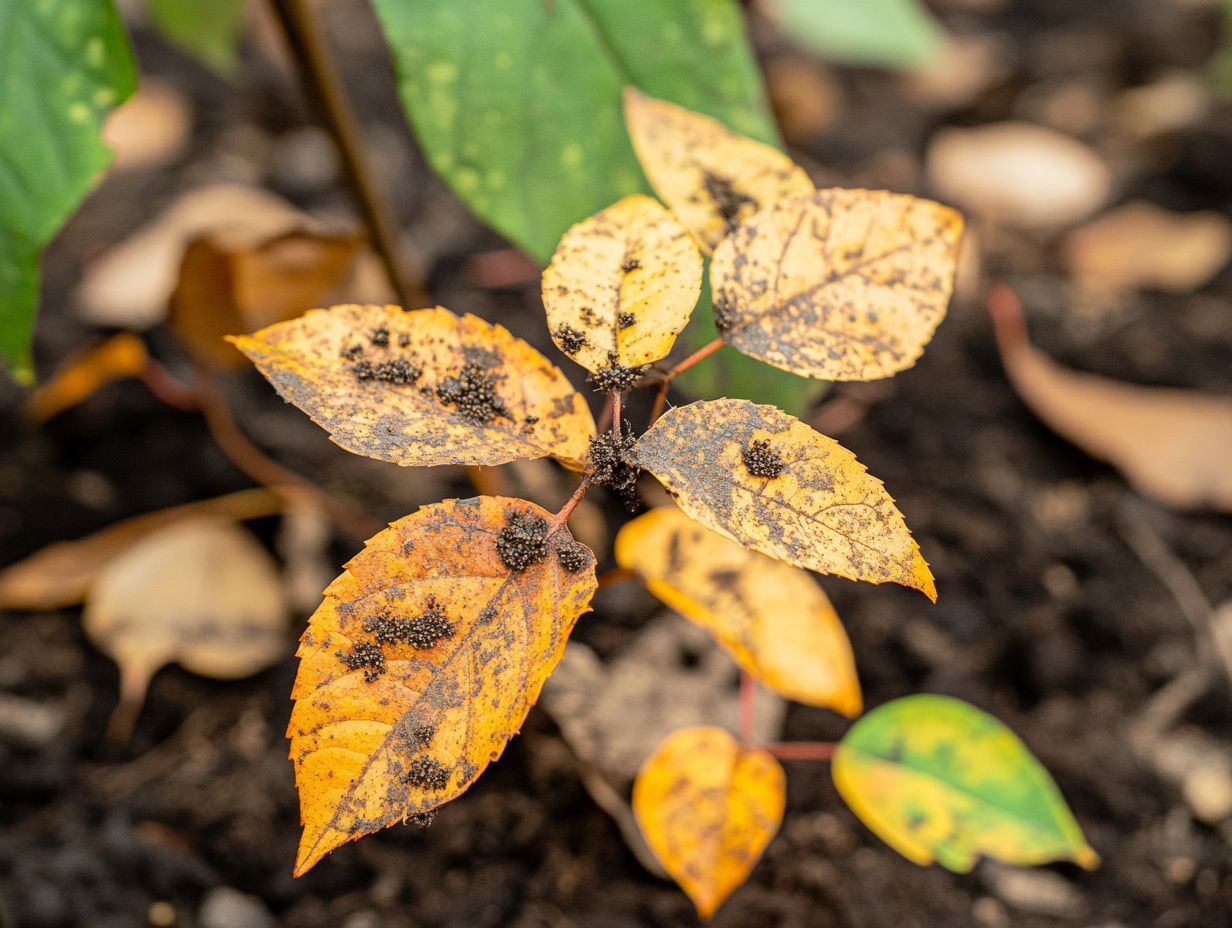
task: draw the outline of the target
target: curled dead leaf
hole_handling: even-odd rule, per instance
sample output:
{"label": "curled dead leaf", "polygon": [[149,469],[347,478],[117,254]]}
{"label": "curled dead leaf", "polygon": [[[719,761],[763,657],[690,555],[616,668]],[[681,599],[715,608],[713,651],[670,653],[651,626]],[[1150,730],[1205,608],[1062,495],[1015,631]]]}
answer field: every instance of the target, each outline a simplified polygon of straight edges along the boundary
{"label": "curled dead leaf", "polygon": [[667,411],[639,440],[636,451],[638,464],[657,476],[686,514],[717,532],[766,555],[817,572],[875,583],[894,582],[916,589],[936,601],[934,579],[896,506],[879,479],[872,477],[849,450],[778,409],[741,400],[725,399],[695,403]]}
{"label": "curled dead leaf", "polygon": [[573,541],[565,528],[547,535],[549,514],[535,505],[516,499],[485,497],[426,506],[375,536],[330,587],[303,637],[289,730],[304,829],[295,871],[299,876],[340,844],[432,810],[465,791],[517,733],[545,680],[560,660],[576,619],[587,609],[596,585],[593,554]]}
{"label": "curled dead leaf", "polygon": [[928,200],[882,191],[828,189],[774,204],[746,220],[717,247],[711,269],[716,325],[723,340],[742,352],[793,373],[826,380],[868,380],[887,377],[914,364],[944,316],[952,290],[963,223],[957,212]]}
{"label": "curled dead leaf", "polygon": [[550,332],[559,349],[594,374],[615,366],[635,368],[666,357],[700,297],[703,260],[687,231],[663,207],[649,197],[634,194],[567,230],[542,278],[542,292]]}
{"label": "curled dead leaf", "polygon": [[701,919],[708,920],[727,897],[746,880],[763,851],[780,827],[785,807],[785,775],[779,762],[767,752],[742,746],[724,729],[712,727],[682,729],[669,736],[640,770],[633,789],[633,808],[637,821],[652,851],[693,902]]}
{"label": "curled dead leaf", "polygon": [[149,359],[143,340],[132,333],[121,332],[70,360],[56,372],[52,378],[30,394],[25,413],[34,422],[43,422],[86,400],[104,386],[115,380],[139,376]]}
{"label": "curled dead leaf", "polygon": [[496,465],[520,458],[554,457],[579,470],[595,427],[587,404],[562,373],[536,350],[504,329],[468,314],[460,317],[443,308],[405,311],[396,306],[343,305],[310,313],[231,340],[250,358],[284,398],[310,415],[339,445],[355,453],[407,466],[450,464]]}
{"label": "curled dead leaf", "polygon": [[652,187],[709,254],[729,232],[763,207],[781,200],[807,194],[815,188],[805,172],[778,149],[736,133],[710,117],[646,95],[631,86],[624,90],[625,123],[635,152]]}
{"label": "curled dead leaf", "polygon": [[861,713],[862,699],[850,644],[837,613],[817,583],[805,571],[750,550],[698,523],[673,506],[655,508],[626,524],[617,535],[614,554],[620,567],[635,571],[658,598],[682,615],[710,631],[742,667],[782,695],[808,704],[829,707],[851,718]]}

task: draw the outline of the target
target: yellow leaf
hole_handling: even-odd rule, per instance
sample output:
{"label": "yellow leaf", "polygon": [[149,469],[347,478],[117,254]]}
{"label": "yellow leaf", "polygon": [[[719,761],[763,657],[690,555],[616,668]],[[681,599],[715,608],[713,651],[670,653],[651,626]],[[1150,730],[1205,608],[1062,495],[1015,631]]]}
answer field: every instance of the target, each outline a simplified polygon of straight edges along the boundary
{"label": "yellow leaf", "polygon": [[447,464],[496,465],[520,458],[552,456],[579,470],[595,428],[588,405],[559,370],[533,348],[500,327],[469,315],[460,317],[441,307],[407,312],[396,306],[345,305],[309,312],[302,317],[232,339],[286,399],[308,413],[340,446],[359,454],[408,466]]}
{"label": "yellow leaf", "polygon": [[149,360],[144,343],[138,336],[130,333],[119,333],[68,362],[46,383],[33,392],[28,399],[26,413],[34,422],[43,422],[87,399],[104,386],[115,380],[139,375]]}
{"label": "yellow leaf", "polygon": [[710,253],[731,230],[764,207],[784,199],[808,194],[815,188],[805,172],[779,150],[732,131],[712,118],[646,95],[631,86],[624,90],[624,112],[626,125],[635,152],[652,187],[691,232],[705,251]]}
{"label": "yellow leaf", "polygon": [[765,751],[744,748],[722,728],[700,727],[679,730],[668,736],[641,769],[634,784],[632,802],[637,822],[654,854],[691,899],[703,921],[709,919],[721,903],[746,880],[767,844],[779,830],[785,806],[785,775],[779,762]]}
{"label": "yellow leaf", "polygon": [[688,233],[661,205],[648,197],[633,194],[567,230],[542,278],[542,291],[550,332],[559,349],[593,373],[616,366],[636,368],[667,356],[678,334],[683,330],[700,296],[703,260]]}
{"label": "yellow leaf", "polygon": [[657,476],[687,515],[726,536],[764,554],[810,570],[875,583],[894,582],[920,590],[933,600],[937,597],[933,577],[892,498],[846,448],[776,408],[733,399],[694,403],[667,411],[640,439],[636,449],[637,463]]}
{"label": "yellow leaf", "polygon": [[804,571],[755,552],[699,524],[674,507],[658,507],[627,523],[616,536],[615,557],[620,566],[638,573],[652,593],[677,612],[712,632],[743,668],[783,695],[804,703],[832,708],[851,718],[861,712],[862,699],[850,644],[837,614],[818,584]]}
{"label": "yellow leaf", "polygon": [[559,661],[576,620],[586,610],[596,586],[593,555],[562,528],[546,536],[548,513],[531,503],[497,496],[425,506],[374,537],[329,587],[303,638],[289,730],[304,829],[294,873],[301,876],[328,852],[349,841],[434,809],[465,791],[519,730],[543,683]]}
{"label": "yellow leaf", "polygon": [[773,204],[747,220],[717,247],[711,269],[716,325],[724,341],[746,354],[798,375],[830,380],[869,380],[887,377],[914,364],[943,318],[951,295],[963,224],[958,212],[933,202],[883,191],[829,189]]}

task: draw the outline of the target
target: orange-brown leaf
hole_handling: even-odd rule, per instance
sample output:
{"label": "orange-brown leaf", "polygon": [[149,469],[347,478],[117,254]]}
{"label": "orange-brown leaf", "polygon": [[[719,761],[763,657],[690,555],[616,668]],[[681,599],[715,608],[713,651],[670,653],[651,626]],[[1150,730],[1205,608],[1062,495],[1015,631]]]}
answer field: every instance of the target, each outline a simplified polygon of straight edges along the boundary
{"label": "orange-brown leaf", "polygon": [[395,306],[346,305],[320,310],[233,340],[286,399],[308,413],[339,445],[355,453],[408,466],[448,464],[496,465],[517,459],[552,456],[578,469],[595,429],[589,407],[563,374],[536,350],[501,327],[468,314],[460,317],[441,307],[407,312]]}
{"label": "orange-brown leaf", "polygon": [[117,334],[66,363],[53,377],[30,395],[26,409],[27,414],[34,422],[43,422],[87,399],[104,386],[115,380],[139,375],[149,359],[143,342],[137,335],[125,332]]}
{"label": "orange-brown leaf", "polygon": [[724,341],[746,354],[798,375],[830,380],[869,380],[887,377],[914,364],[944,316],[951,295],[963,222],[958,213],[935,202],[883,191],[828,189],[770,205],[737,228],[716,250],[710,273],[716,324]]}
{"label": "orange-brown leaf", "polygon": [[700,295],[703,260],[687,231],[659,203],[645,196],[633,194],[567,230],[542,278],[542,293],[550,332],[559,349],[593,373],[615,366],[637,367],[666,357],[679,333],[683,330]]}
{"label": "orange-brown leaf", "polygon": [[304,827],[295,873],[300,875],[341,844],[431,810],[464,792],[519,730],[546,679],[560,659],[575,622],[587,608],[596,586],[593,556],[562,528],[545,539],[548,514],[533,504],[515,499],[484,497],[426,506],[375,536],[328,589],[297,651],[301,661],[293,695],[296,702],[288,728]]}
{"label": "orange-brown leaf", "polygon": [[633,809],[643,836],[666,870],[690,897],[703,921],[709,919],[720,904],[747,879],[761,854],[780,827],[785,806],[785,775],[779,762],[767,752],[743,747],[721,728],[701,727],[678,730],[667,738],[641,768],[633,788]]}
{"label": "orange-brown leaf", "polygon": [[651,185],[707,252],[711,252],[729,231],[765,206],[786,198],[809,194],[815,188],[805,172],[779,150],[734,132],[714,119],[669,102],[650,97],[629,86],[624,93],[625,121],[635,152]]}

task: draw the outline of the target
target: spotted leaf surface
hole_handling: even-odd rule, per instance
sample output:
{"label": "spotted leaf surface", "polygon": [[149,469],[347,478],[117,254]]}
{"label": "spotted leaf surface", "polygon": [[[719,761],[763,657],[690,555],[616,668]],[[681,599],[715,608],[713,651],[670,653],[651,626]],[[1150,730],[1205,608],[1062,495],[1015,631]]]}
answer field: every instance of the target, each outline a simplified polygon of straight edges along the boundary
{"label": "spotted leaf surface", "polygon": [[1100,859],[1088,845],[1051,776],[1007,727],[990,715],[958,699],[933,695],[915,695],[890,702],[867,713],[845,735],[833,756],[832,775],[840,794],[866,825],[901,854],[921,866],[935,861],[955,872],[970,872],[981,854],[1021,866],[1069,859],[1090,870]]}
{"label": "spotted leaf surface", "polygon": [[561,372],[537,351],[502,328],[468,314],[460,317],[441,307],[406,312],[396,306],[346,305],[310,312],[297,319],[264,328],[252,335],[230,339],[251,359],[283,397],[310,415],[339,445],[355,453],[408,466],[447,464],[494,465],[521,458],[553,456],[578,469],[595,426],[587,405]]}
{"label": "spotted leaf surface", "polygon": [[637,462],[656,476],[687,514],[708,527],[759,552],[809,570],[875,583],[894,582],[919,590],[935,601],[936,593],[933,577],[897,508],[879,479],[872,477],[849,450],[778,409],[741,400],[725,399],[695,403],[667,411],[637,443]]}
{"label": "spotted leaf surface", "polygon": [[656,200],[635,194],[572,227],[562,239],[542,279],[543,297],[549,328],[558,348],[586,368],[595,373],[614,367],[637,367],[666,357],[700,297],[703,260],[687,231]]}
{"label": "spotted leaf surface", "polygon": [[779,762],[767,752],[744,748],[725,730],[709,726],[679,730],[667,737],[640,770],[633,786],[633,812],[650,848],[676,882],[689,895],[702,919],[709,919],[721,903],[746,880],[762,852],[781,826],[785,803],[785,775]]}
{"label": "spotted leaf surface", "polygon": [[744,221],[716,250],[710,271],[716,323],[723,340],[744,353],[793,373],[828,380],[869,380],[887,377],[914,364],[943,318],[950,298],[962,229],[962,218],[953,210],[930,201],[883,191],[829,189],[772,204]]}
{"label": "spotted leaf surface", "polygon": [[299,876],[340,844],[431,811],[465,791],[519,730],[542,685],[560,659],[577,618],[586,610],[596,586],[593,555],[561,529],[547,537],[548,513],[530,503],[513,499],[486,497],[425,506],[372,538],[327,590],[301,641],[289,735],[304,828],[295,870]]}
{"label": "spotted leaf surface", "polygon": [[811,193],[815,188],[805,172],[778,149],[735,132],[716,119],[650,96],[630,87],[623,92],[626,127],[643,170],[655,190],[708,253],[712,251],[731,230],[764,207],[782,200]]}
{"label": "spotted leaf surface", "polygon": [[755,552],[698,523],[674,507],[658,507],[624,525],[615,541],[615,557],[620,566],[638,573],[652,593],[677,612],[711,632],[743,668],[783,695],[801,702],[831,708],[851,718],[859,714],[863,705],[851,647],[838,615],[818,584],[803,570]]}

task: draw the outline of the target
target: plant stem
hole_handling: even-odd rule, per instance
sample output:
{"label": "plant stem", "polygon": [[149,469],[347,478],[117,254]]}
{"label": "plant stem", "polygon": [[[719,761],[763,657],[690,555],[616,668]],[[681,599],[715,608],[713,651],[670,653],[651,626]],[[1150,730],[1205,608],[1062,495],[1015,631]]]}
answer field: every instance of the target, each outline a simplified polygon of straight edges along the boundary
{"label": "plant stem", "polygon": [[612,395],[612,426],[614,434],[618,442],[621,438],[622,422],[622,413],[623,393],[617,392]]}
{"label": "plant stem", "polygon": [[615,406],[615,394],[608,394],[606,398],[605,404],[602,409],[596,427],[598,432],[601,433],[606,430],[611,423]]}
{"label": "plant stem", "polygon": [[380,193],[362,144],[358,121],[348,100],[310,0],[269,0],[281,24],[303,85],[316,104],[339,152],[358,203],[393,290],[406,309],[429,305],[428,295],[422,283],[406,271],[400,264],[397,227],[385,206],[386,200]]}
{"label": "plant stem", "polygon": [[591,478],[588,474],[582,479],[574,493],[561,509],[553,518],[549,524],[546,533],[549,537],[566,524],[569,517],[578,504],[585,496],[590,486]]}
{"label": "plant stem", "polygon": [[631,570],[624,568],[614,568],[599,575],[597,579],[597,588],[602,589],[609,586],[636,579],[636,574]]}
{"label": "plant stem", "polygon": [[724,344],[721,338],[716,338],[684,359],[669,370],[660,381],[649,419],[651,425],[655,422],[663,410],[670,382],[675,378],[722,348]]}
{"label": "plant stem", "polygon": [[740,681],[739,708],[740,716],[739,715],[740,737],[742,742],[747,745],[752,743],[754,734],[754,715],[756,692],[756,680],[751,674],[742,669]]}
{"label": "plant stem", "polygon": [[781,760],[824,761],[831,759],[837,744],[828,742],[788,742],[766,744],[758,746],[763,750]]}

